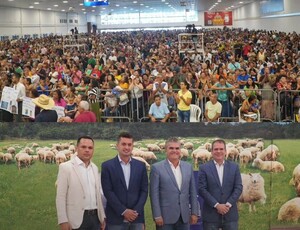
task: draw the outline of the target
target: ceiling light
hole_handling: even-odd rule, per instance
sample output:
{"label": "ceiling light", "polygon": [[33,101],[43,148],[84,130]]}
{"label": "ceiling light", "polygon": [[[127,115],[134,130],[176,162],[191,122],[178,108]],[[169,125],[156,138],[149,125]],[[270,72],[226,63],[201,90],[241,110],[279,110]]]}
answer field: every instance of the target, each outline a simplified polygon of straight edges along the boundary
{"label": "ceiling light", "polygon": [[51,10],[51,8],[47,8],[47,10]]}
{"label": "ceiling light", "polygon": [[91,6],[94,8],[96,8],[96,6]]}
{"label": "ceiling light", "polygon": [[63,3],[68,3],[68,1],[63,1]]}
{"label": "ceiling light", "polygon": [[147,8],[149,8],[149,6],[144,6]]}
{"label": "ceiling light", "polygon": [[138,3],[136,2],[138,1],[133,1],[134,4]]}
{"label": "ceiling light", "polygon": [[238,3],[243,4],[242,0],[241,2]]}
{"label": "ceiling light", "polygon": [[86,12],[83,12],[83,14],[86,14]]}
{"label": "ceiling light", "polygon": [[63,9],[60,11],[65,12],[65,10]]}
{"label": "ceiling light", "polygon": [[29,6],[29,8],[34,8],[34,6]]}
{"label": "ceiling light", "polygon": [[124,6],[124,10],[125,9],[128,7]]}
{"label": "ceiling light", "polygon": [[15,0],[8,0],[9,2],[13,2]]}
{"label": "ceiling light", "polygon": [[222,0],[218,0],[218,2],[222,2]]}
{"label": "ceiling light", "polygon": [[40,3],[38,2],[34,2],[35,5],[38,5]]}
{"label": "ceiling light", "polygon": [[162,0],[162,2],[165,2],[165,0]]}
{"label": "ceiling light", "polygon": [[83,11],[85,11],[84,7],[82,10]]}
{"label": "ceiling light", "polygon": [[78,4],[81,6],[83,6],[83,3]]}
{"label": "ceiling light", "polygon": [[95,10],[92,10],[92,12],[95,12]]}
{"label": "ceiling light", "polygon": [[54,5],[54,7],[58,7],[58,5]]}
{"label": "ceiling light", "polygon": [[145,4],[141,3],[140,5],[143,6]]}

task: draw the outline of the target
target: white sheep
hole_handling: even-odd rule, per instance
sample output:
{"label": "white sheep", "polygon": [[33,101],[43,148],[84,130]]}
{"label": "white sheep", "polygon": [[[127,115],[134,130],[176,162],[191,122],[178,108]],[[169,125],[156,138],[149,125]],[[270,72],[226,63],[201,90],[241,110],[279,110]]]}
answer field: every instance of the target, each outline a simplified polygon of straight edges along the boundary
{"label": "white sheep", "polygon": [[237,161],[238,160],[239,152],[237,148],[233,147],[234,148],[227,148],[226,151],[226,159],[229,159],[233,161]]}
{"label": "white sheep", "polygon": [[261,152],[257,154],[257,158],[260,158],[261,160],[270,161],[275,161],[278,157],[280,155],[279,150],[277,146],[273,144],[270,145],[266,148],[261,151]]}
{"label": "white sheep", "polygon": [[264,161],[258,158],[255,158],[252,165],[254,167],[256,167],[260,169],[265,171],[276,172],[284,172],[285,170],[284,165],[281,163],[277,161]]}
{"label": "white sheep", "polygon": [[150,165],[144,158],[137,156],[133,156],[131,157],[144,163],[145,163],[146,167],[146,168],[149,172],[150,168]]}
{"label": "white sheep", "polygon": [[77,150],[76,149],[75,145],[70,145],[68,149],[70,151],[73,153]]}
{"label": "white sheep", "polygon": [[25,165],[26,168],[29,167],[30,163],[31,164],[33,158],[27,153],[20,153],[16,158],[17,165],[19,170],[20,170],[22,165]]}
{"label": "white sheep", "polygon": [[154,151],[152,152],[157,151],[159,151],[157,152],[161,151],[161,148],[156,144],[147,144],[146,147],[147,147],[149,151]]}
{"label": "white sheep", "polygon": [[57,165],[58,165],[66,161],[67,161],[67,159],[64,151],[59,151],[55,156],[55,160]]}
{"label": "white sheep", "polygon": [[14,158],[14,156],[16,153],[16,149],[14,147],[10,147],[7,149],[7,153],[10,153]]}
{"label": "white sheep", "polygon": [[3,155],[3,159],[5,163],[6,165],[7,163],[8,162],[13,160],[13,155],[10,153],[6,153]]}
{"label": "white sheep", "polygon": [[294,186],[300,184],[300,164],[298,164],[294,169],[293,171],[292,178],[290,182],[290,184]]}
{"label": "white sheep", "polygon": [[259,174],[261,173],[253,173],[245,174],[241,174],[242,179],[243,189],[241,196],[239,198],[239,202],[244,203],[248,203],[249,205],[249,212],[256,211],[255,202],[259,201],[263,204],[265,204],[267,196],[266,196],[265,192],[264,183],[264,178]]}
{"label": "white sheep", "polygon": [[55,153],[54,155],[53,151],[48,150],[44,152],[44,156],[43,160],[44,158],[44,163],[48,162],[47,161],[51,163],[55,162],[54,161]]}
{"label": "white sheep", "polygon": [[194,144],[191,142],[186,142],[185,144],[184,142],[183,148],[190,150],[193,150],[194,148]]}
{"label": "white sheep", "polygon": [[244,149],[243,151],[239,153],[239,157],[240,165],[245,167],[252,159],[252,154],[250,150],[248,149]]}
{"label": "white sheep", "polygon": [[180,151],[180,158],[185,160],[189,157],[189,153],[187,149],[183,148],[181,148]]}
{"label": "white sheep", "polygon": [[29,147],[25,147],[22,151],[28,154],[33,154],[34,152],[34,150],[33,149]]}
{"label": "white sheep", "polygon": [[300,197],[299,197],[292,199],[283,204],[279,210],[278,215],[278,220],[281,221],[291,221],[296,222],[299,220],[300,216]]}
{"label": "white sheep", "polygon": [[255,147],[259,148],[261,152],[264,148],[264,142],[263,141],[259,141],[256,145]]}
{"label": "white sheep", "polygon": [[141,157],[147,161],[148,162],[150,161],[151,163],[154,159],[156,162],[157,158],[156,155],[151,151],[141,151],[140,156]]}
{"label": "white sheep", "polygon": [[4,153],[2,152],[0,152],[0,160],[3,160]]}
{"label": "white sheep", "polygon": [[197,149],[193,151],[191,155],[193,159],[195,167],[198,167],[199,160],[200,161],[203,163],[204,163],[211,159],[211,154],[208,150],[204,149]]}

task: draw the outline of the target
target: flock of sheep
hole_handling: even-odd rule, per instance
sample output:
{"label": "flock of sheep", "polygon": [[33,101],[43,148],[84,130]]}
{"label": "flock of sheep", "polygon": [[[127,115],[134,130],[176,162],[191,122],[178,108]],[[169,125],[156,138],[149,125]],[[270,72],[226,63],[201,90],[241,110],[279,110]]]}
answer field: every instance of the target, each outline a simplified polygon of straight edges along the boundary
{"label": "flock of sheep", "polygon": [[[247,165],[250,165],[261,170],[276,173],[280,173],[285,171],[285,166],[279,161],[280,152],[278,147],[273,144],[265,147],[262,139],[244,139],[235,141],[235,143],[227,143],[226,159],[238,162],[241,168],[246,168]],[[36,143],[31,143],[23,147],[19,145],[4,147],[0,153],[0,160],[7,164],[15,160],[19,171],[23,167],[29,167],[35,161],[40,161],[46,163],[55,163],[58,165],[70,159],[76,155],[74,143],[68,142],[66,143],[55,143],[48,147],[47,146],[41,147]],[[249,203],[249,212],[256,212],[255,202],[260,202],[265,205],[267,197],[265,191],[265,185],[263,176],[259,173],[250,173],[246,174],[242,173],[243,191],[239,199],[240,203]],[[196,140],[188,140],[181,139],[181,156],[183,160],[191,159],[196,169],[200,165],[212,159],[211,152],[211,142],[202,143]],[[290,184],[294,186],[296,191],[297,197],[288,201],[282,205],[278,213],[278,220],[283,221],[292,221],[297,222],[300,217],[300,163],[294,169]],[[135,142],[132,153],[132,157],[145,163],[148,170],[150,170],[151,164],[158,160],[158,155],[164,151],[165,142],[152,143]],[[110,147],[115,149],[115,144],[111,144]],[[195,148],[196,144],[199,147]]]}

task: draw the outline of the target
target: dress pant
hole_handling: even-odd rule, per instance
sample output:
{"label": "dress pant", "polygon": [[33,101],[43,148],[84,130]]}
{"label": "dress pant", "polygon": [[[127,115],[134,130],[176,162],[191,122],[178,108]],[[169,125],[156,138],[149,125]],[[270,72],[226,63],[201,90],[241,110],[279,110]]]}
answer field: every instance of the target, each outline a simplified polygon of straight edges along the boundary
{"label": "dress pant", "polygon": [[162,226],[156,226],[156,230],[189,230],[190,228],[190,227],[189,223],[184,223],[181,216],[180,216],[177,222],[173,224],[165,224]]}
{"label": "dress pant", "polygon": [[144,228],[144,223],[134,223],[124,222],[123,224],[119,225],[117,225],[107,224],[107,230],[143,230]]}
{"label": "dress pant", "polygon": [[97,212],[97,209],[93,209],[95,210],[85,210],[84,212],[83,221],[81,225],[78,229],[72,229],[75,230],[99,230],[100,228],[100,223]]}

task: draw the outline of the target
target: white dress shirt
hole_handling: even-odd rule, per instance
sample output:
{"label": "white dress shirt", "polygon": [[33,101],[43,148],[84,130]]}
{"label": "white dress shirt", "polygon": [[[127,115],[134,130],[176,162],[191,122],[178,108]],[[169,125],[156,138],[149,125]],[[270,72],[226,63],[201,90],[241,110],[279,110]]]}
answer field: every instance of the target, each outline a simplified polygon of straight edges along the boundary
{"label": "white dress shirt", "polygon": [[216,167],[217,171],[221,186],[222,186],[223,179],[224,169],[224,160],[220,166],[215,160],[214,163]]}
{"label": "white dress shirt", "polygon": [[18,84],[14,84],[13,88],[18,91],[18,95],[17,99],[23,100],[23,99],[26,95],[26,90],[24,84],[20,82],[16,83]]}
{"label": "white dress shirt", "polygon": [[130,177],[131,165],[130,167],[131,157],[128,163],[125,163],[125,162],[121,160],[120,156],[118,154],[118,158],[123,171],[124,176],[126,184],[127,190],[129,186]]}
{"label": "white dress shirt", "polygon": [[86,167],[85,163],[77,156],[75,158],[76,163],[79,165],[79,169],[81,176],[83,179],[83,184],[85,195],[85,200],[84,202],[85,210],[88,210],[97,209],[96,188],[96,183],[95,178],[91,164],[90,164]]}
{"label": "white dress shirt", "polygon": [[179,190],[181,190],[182,180],[182,175],[180,165],[180,160],[176,168],[175,167],[168,159],[168,161],[175,177]]}

